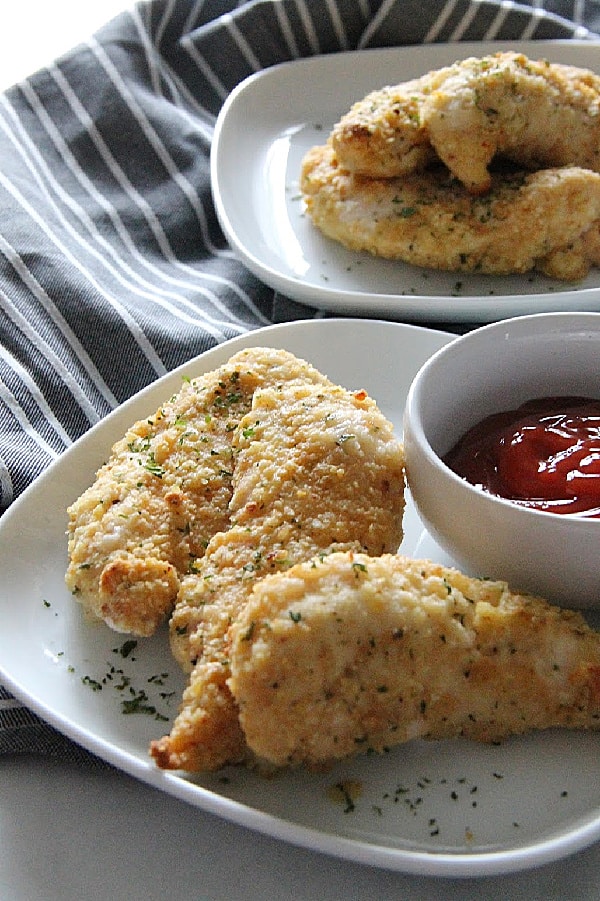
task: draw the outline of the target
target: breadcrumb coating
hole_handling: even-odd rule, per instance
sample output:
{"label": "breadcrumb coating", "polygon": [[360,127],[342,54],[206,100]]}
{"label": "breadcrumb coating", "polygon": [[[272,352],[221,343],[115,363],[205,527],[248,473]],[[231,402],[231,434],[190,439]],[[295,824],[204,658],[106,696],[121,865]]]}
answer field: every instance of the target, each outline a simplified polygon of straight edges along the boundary
{"label": "breadcrumb coating", "polygon": [[365,391],[349,391],[334,385],[317,386],[285,384],[255,392],[251,411],[240,421],[234,440],[235,456],[230,528],[212,537],[195,573],[184,580],[170,626],[174,652],[183,664],[193,667],[180,711],[168,736],[151,744],[151,753],[159,766],[193,771],[214,769],[247,759],[249,753],[239,722],[237,707],[229,689],[229,629],[244,608],[253,586],[267,574],[283,570],[316,554],[344,548],[376,554],[396,550],[401,542],[405,484],[403,450],[389,423]]}
{"label": "breadcrumb coating", "polygon": [[372,92],[354,103],[349,111],[333,127],[329,140],[341,166],[356,174],[371,177],[395,177],[421,170],[436,157],[427,132],[421,121],[421,109],[428,92],[445,78],[445,69],[398,85],[387,86]]}
{"label": "breadcrumb coating", "polygon": [[99,469],[94,482],[69,508],[68,541],[69,563],[65,581],[73,595],[93,618],[101,619],[117,631],[149,637],[168,616],[175,603],[182,577],[196,566],[213,534],[227,527],[232,489],[233,450],[231,441],[239,421],[251,407],[253,395],[259,387],[293,379],[320,385],[329,381],[313,367],[285,351],[251,347],[240,352],[218,369],[182,383],[181,390],[163,404],[154,414],[134,424],[112,448],[108,461]]}
{"label": "breadcrumb coating", "polygon": [[259,582],[232,628],[230,688],[239,706],[241,725],[248,745],[260,759],[278,767],[304,764],[315,767],[362,752],[379,751],[412,739],[464,738],[489,742],[534,729],[557,727],[593,729],[600,728],[600,635],[591,629],[579,613],[557,608],[540,599],[512,592],[504,582],[479,580],[430,561],[388,554],[377,558],[355,553],[338,553],[308,561]]}
{"label": "breadcrumb coating", "polygon": [[488,168],[495,155],[502,155],[526,168],[535,169],[570,165],[600,171],[600,77],[588,70],[543,60],[531,60],[523,54],[507,51],[480,57],[470,57],[407,82],[373,91],[353,105],[332,130],[331,141],[340,165],[356,174],[372,177],[395,177],[423,169],[436,155],[472,193],[483,193],[492,186]]}
{"label": "breadcrumb coating", "polygon": [[597,234],[600,215],[600,174],[577,167],[546,169],[531,173],[513,172],[494,174],[491,190],[482,197],[472,195],[444,169],[434,169],[401,178],[367,178],[351,174],[340,166],[331,145],[313,147],[304,158],[301,175],[301,186],[308,216],[325,235],[353,250],[442,270],[500,275],[527,272],[536,268],[556,278],[581,279],[600,259]]}
{"label": "breadcrumb coating", "polygon": [[489,166],[495,156],[500,155],[530,170],[574,165],[600,172],[600,78],[590,71],[542,60],[534,61],[521,54],[508,52],[477,59],[469,59],[454,65],[441,86],[429,94],[422,108],[423,125],[438,156],[470,192],[480,194],[489,190],[492,184]]}

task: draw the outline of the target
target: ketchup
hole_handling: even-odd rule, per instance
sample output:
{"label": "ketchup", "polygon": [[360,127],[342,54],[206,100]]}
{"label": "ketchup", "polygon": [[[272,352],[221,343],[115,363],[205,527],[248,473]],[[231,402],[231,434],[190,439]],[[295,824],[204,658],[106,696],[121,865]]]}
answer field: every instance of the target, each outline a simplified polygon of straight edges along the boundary
{"label": "ketchup", "polygon": [[516,410],[504,411],[487,417],[468,431],[443,459],[452,470],[475,486],[524,506],[555,513],[574,514],[600,519],[600,400],[578,396],[556,397],[536,398],[525,403]]}

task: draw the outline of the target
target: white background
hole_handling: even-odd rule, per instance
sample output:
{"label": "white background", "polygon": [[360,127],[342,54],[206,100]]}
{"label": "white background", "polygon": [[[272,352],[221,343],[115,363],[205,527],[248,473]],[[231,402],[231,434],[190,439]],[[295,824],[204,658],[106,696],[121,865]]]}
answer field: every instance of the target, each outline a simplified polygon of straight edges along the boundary
{"label": "white background", "polygon": [[99,27],[123,10],[133,5],[133,1],[123,0],[0,0],[0,90],[4,89],[53,60],[90,35]]}

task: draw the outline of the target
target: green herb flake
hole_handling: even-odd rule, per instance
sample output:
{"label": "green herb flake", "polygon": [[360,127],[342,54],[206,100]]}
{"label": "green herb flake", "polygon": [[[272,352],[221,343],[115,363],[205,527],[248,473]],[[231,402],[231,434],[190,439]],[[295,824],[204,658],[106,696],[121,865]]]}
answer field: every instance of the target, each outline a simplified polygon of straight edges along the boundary
{"label": "green herb flake", "polygon": [[82,683],[88,687],[95,692],[102,690],[102,684],[98,681],[94,679],[87,675],[82,677]]}
{"label": "green herb flake", "polygon": [[129,657],[133,651],[137,648],[138,643],[137,640],[130,639],[126,641],[119,647],[113,649],[113,653],[118,654],[122,657],[125,658]]}
{"label": "green herb flake", "polygon": [[144,468],[150,473],[158,478],[162,479],[165,475],[165,471],[163,467],[156,463],[152,454],[150,457]]}
{"label": "green herb flake", "polygon": [[328,797],[335,803],[341,803],[343,806],[344,813],[352,813],[356,808],[356,801],[362,792],[362,788],[361,783],[353,780],[345,780],[336,783],[328,788]]}
{"label": "green herb flake", "polygon": [[168,718],[158,712],[154,704],[148,703],[149,699],[147,693],[143,690],[136,691],[131,687],[131,697],[121,702],[121,710],[124,715],[138,714],[151,715],[155,720],[166,721]]}

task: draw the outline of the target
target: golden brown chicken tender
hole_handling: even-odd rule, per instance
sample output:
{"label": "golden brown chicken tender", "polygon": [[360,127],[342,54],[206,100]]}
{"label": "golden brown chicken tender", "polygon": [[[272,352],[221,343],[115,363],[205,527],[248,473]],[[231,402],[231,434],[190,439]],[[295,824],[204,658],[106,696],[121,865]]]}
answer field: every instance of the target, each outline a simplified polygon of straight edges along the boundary
{"label": "golden brown chicken tender", "polygon": [[445,74],[443,70],[437,73],[429,73],[421,78],[371,92],[364,98],[356,102],[333,128],[330,137],[331,145],[341,166],[354,173],[371,177],[391,177],[408,174],[423,169],[435,156],[428,134],[421,121],[421,108],[426,96],[432,85],[443,81]]}
{"label": "golden brown chicken tender", "polygon": [[490,189],[493,181],[488,169],[495,155],[501,155],[528,169],[537,169],[562,166],[577,166],[600,172],[600,78],[591,72],[570,66],[530,60],[522,54],[508,52],[456,63],[441,85],[428,95],[421,110],[423,125],[437,154],[455,176],[473,193],[483,193]]}
{"label": "golden brown chicken tender", "polygon": [[249,754],[229,687],[229,627],[244,608],[254,584],[268,573],[284,570],[316,553],[327,553],[333,548],[364,550],[373,555],[397,549],[401,541],[404,503],[404,468],[402,447],[393,434],[392,427],[364,391],[349,392],[338,386],[283,385],[255,392],[251,412],[240,421],[234,440],[235,465],[230,528],[212,538],[194,573],[184,580],[171,624],[173,648],[180,661],[193,667],[183,703],[169,735],[151,745],[151,753],[159,766],[193,771],[214,769],[245,759]]}
{"label": "golden brown chicken tender", "polygon": [[481,58],[471,57],[426,74],[417,79],[371,92],[352,107],[332,129],[331,142],[341,166],[355,173],[370,177],[393,177],[420,170],[436,155],[472,193],[482,193],[490,189],[492,181],[488,169],[493,157],[501,155],[526,168],[535,169],[569,165],[600,171],[600,77],[587,70],[541,60],[530,60],[523,53],[499,52]]}
{"label": "golden brown chicken tender", "polygon": [[580,614],[550,606],[543,600],[511,592],[505,583],[468,578],[457,571],[431,562],[392,555],[373,558],[357,553],[337,553],[300,564],[255,584],[250,600],[232,628],[230,688],[239,706],[241,724],[247,743],[259,758],[277,766],[318,765],[369,750],[379,751],[415,738],[439,739],[459,736],[480,741],[494,741],[529,730],[556,727],[595,729],[600,728],[600,635],[589,628]]}
{"label": "golden brown chicken tender", "polygon": [[301,185],[307,212],[315,225],[327,236],[356,251],[367,251],[375,255],[442,270],[496,274],[522,273],[537,268],[557,278],[582,278],[591,266],[599,263],[597,229],[600,216],[600,175],[589,170],[574,167],[542,170],[534,173],[513,172],[494,175],[491,191],[483,197],[474,197],[445,171],[433,170],[397,179],[369,178],[353,175],[340,167],[331,146],[314,147],[304,158],[301,176]]}
{"label": "golden brown chicken tender", "polygon": [[151,416],[136,423],[112,449],[108,462],[101,468],[89,489],[69,508],[68,545],[70,561],[65,579],[71,592],[92,616],[102,619],[115,630],[148,637],[173,609],[182,576],[193,569],[214,534],[228,526],[234,458],[231,438],[240,419],[250,408],[255,390],[260,386],[297,379],[308,384],[329,382],[316,368],[284,351],[252,347],[238,353],[220,368],[183,384],[180,391]]}

